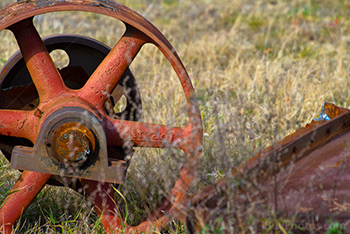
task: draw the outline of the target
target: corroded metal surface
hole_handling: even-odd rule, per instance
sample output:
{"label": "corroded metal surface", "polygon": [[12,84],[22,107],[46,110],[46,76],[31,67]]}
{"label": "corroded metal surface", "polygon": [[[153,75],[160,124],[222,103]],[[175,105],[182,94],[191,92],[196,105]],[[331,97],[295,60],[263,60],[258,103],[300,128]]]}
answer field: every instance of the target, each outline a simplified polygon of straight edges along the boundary
{"label": "corroded metal surface", "polygon": [[[206,222],[227,208],[228,200],[233,199],[243,214],[263,217],[269,209],[274,212],[280,217],[299,217],[296,221],[311,220],[315,223],[323,224],[332,218],[341,221],[348,221],[350,217],[350,198],[349,193],[350,163],[349,156],[350,150],[349,146],[350,140],[350,110],[325,103],[325,112],[330,119],[329,121],[314,121],[284,139],[280,142],[264,150],[233,170],[231,178],[221,180],[214,184],[207,187],[193,197],[191,201],[196,211],[195,215],[187,217],[188,225],[194,230],[200,228],[199,222]],[[232,182],[238,184],[232,197],[227,197],[227,191],[232,191]],[[350,226],[350,224],[342,223]]]}
{"label": "corroded metal surface", "polygon": [[11,161],[11,166],[16,169],[33,171],[60,176],[65,176],[98,181],[122,184],[127,170],[127,166],[125,161],[108,158],[108,153],[104,129],[99,121],[94,114],[89,112],[85,109],[73,106],[71,107],[63,107],[51,114],[45,121],[42,126],[34,147],[17,146],[13,149]]}
{"label": "corroded metal surface", "polygon": [[[83,110],[91,115],[100,130],[94,132],[91,121],[87,127],[93,134],[95,139],[99,146],[95,151],[102,156],[95,157],[88,156],[78,171],[78,177],[85,178],[81,180],[81,184],[91,186],[86,191],[87,196],[93,195],[97,213],[101,215],[102,222],[108,232],[120,227],[122,221],[115,211],[117,209],[113,191],[108,183],[103,183],[104,190],[98,195],[91,188],[100,188],[99,182],[88,180],[93,178],[92,173],[84,172],[85,165],[98,165],[98,160],[107,158],[107,147],[124,147],[125,142],[131,142],[130,147],[169,147],[178,148],[184,151],[186,156],[186,162],[173,189],[160,207],[168,207],[163,212],[152,216],[147,220],[135,227],[127,226],[128,231],[145,231],[150,230],[155,226],[160,229],[169,221],[178,216],[179,209],[186,200],[186,191],[194,177],[195,172],[201,152],[202,131],[199,108],[194,96],[194,92],[191,82],[185,69],[174,49],[161,33],[143,17],[135,12],[113,1],[99,0],[78,0],[74,1],[66,0],[32,0],[17,2],[0,11],[0,30],[9,29],[14,33],[39,98],[35,104],[27,103],[32,109],[0,109],[0,135],[25,138],[34,144],[33,148],[14,147],[13,164],[24,170],[32,170],[37,172],[26,172],[22,175],[31,174],[25,181],[37,178],[41,181],[29,197],[35,196],[45,184],[52,174],[57,174],[58,169],[48,170],[52,166],[60,167],[60,163],[38,164],[31,163],[30,159],[38,158],[42,161],[47,161],[51,156],[47,154],[47,148],[54,147],[57,140],[61,145],[78,147],[77,152],[83,152],[87,148],[82,145],[68,143],[60,140],[66,132],[60,128],[60,122],[56,120],[57,113],[61,110],[70,110],[69,123],[85,123],[81,117],[74,116],[74,110]],[[177,74],[185,94],[188,108],[189,124],[185,127],[175,127],[123,120],[108,113],[105,105],[119,81],[120,81],[140,49],[145,43],[152,43],[164,54]],[[32,17],[37,15],[56,11],[86,11],[98,13],[110,16],[120,20],[126,24],[126,32],[91,75],[83,87],[73,90],[64,83],[63,73],[57,70],[43,42],[32,23]],[[0,218],[9,216],[13,218],[0,220],[1,227],[6,233],[10,232],[11,227],[20,214],[29,205],[22,197],[26,194],[25,190],[18,190],[15,194],[11,193],[0,210]],[[77,127],[83,131],[73,130],[72,134],[77,136],[78,132],[85,140],[86,144],[93,148],[91,134],[83,133],[84,128]],[[58,152],[53,154],[53,158],[73,161],[77,159]],[[83,73],[76,72],[75,67],[70,67],[69,73],[78,74],[78,78],[87,80]],[[74,176],[75,170],[71,171],[61,167],[62,176]],[[58,125],[56,137],[51,137],[50,128],[54,129]],[[113,159],[105,168],[118,166]],[[17,206],[13,207],[12,201],[17,197]],[[105,181],[102,177],[94,179]],[[97,160],[94,164],[92,159]]]}
{"label": "corroded metal surface", "polygon": [[87,161],[90,156],[93,155],[96,150],[96,144],[95,137],[93,133],[89,128],[84,125],[80,123],[74,122],[68,122],[64,123],[58,127],[51,133],[49,147],[50,145],[50,151],[53,155],[60,163],[66,163],[73,166],[77,166],[82,164]]}

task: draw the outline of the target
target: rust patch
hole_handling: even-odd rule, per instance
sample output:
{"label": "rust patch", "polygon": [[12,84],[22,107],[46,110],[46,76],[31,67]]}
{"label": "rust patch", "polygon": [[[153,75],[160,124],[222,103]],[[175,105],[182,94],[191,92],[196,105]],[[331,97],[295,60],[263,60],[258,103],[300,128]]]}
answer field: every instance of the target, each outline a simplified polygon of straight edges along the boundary
{"label": "rust patch", "polygon": [[42,111],[38,108],[37,108],[34,113],[35,116],[39,118],[41,118],[44,113],[43,111]]}

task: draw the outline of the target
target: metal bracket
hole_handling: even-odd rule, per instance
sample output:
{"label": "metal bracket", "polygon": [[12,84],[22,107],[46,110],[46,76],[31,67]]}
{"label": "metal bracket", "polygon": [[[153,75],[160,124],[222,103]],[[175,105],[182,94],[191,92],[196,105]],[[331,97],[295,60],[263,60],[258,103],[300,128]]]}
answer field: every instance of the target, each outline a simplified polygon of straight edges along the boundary
{"label": "metal bracket", "polygon": [[[122,160],[116,160],[108,159],[107,144],[106,138],[103,127],[97,117],[90,112],[82,108],[76,107],[66,107],[56,111],[47,118],[43,124],[34,147],[15,146],[12,152],[11,166],[16,169],[33,171],[67,177],[72,177],[120,184],[124,182],[127,166],[126,162]],[[60,162],[50,155],[47,144],[48,144],[50,132],[60,123],[70,121],[75,120],[88,127],[94,134],[98,141],[96,153],[89,158],[81,167],[73,167],[70,165]]]}

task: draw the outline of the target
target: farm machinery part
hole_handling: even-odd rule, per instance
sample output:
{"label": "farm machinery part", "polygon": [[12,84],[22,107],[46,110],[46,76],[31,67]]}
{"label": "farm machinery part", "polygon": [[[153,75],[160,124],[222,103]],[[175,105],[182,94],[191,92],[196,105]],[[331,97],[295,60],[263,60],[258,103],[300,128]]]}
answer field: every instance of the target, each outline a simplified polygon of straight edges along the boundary
{"label": "farm machinery part", "polygon": [[[178,55],[163,35],[149,22],[139,14],[111,0],[22,0],[1,10],[0,15],[0,30],[8,29],[14,34],[20,49],[5,65],[0,75],[0,145],[3,153],[13,167],[24,171],[5,200],[0,210],[0,226],[3,233],[11,233],[14,223],[46,184],[64,185],[77,190],[77,186],[84,189],[86,197],[91,200],[107,232],[123,229],[124,222],[118,213],[118,205],[111,185],[124,183],[128,162],[134,147],[177,148],[185,152],[185,162],[172,189],[146,220],[135,226],[126,226],[126,231],[149,231],[156,226],[159,230],[174,218],[186,221],[190,230],[195,230],[201,222],[206,220],[226,206],[223,191],[231,189],[230,180],[241,181],[234,191],[237,195],[237,203],[253,207],[257,214],[266,207],[274,207],[275,212],[289,214],[315,214],[321,220],[335,216],[345,220],[349,218],[347,189],[350,176],[347,143],[350,125],[350,111],[325,103],[324,119],[315,121],[273,146],[268,148],[233,170],[229,179],[223,179],[190,197],[187,191],[195,175],[202,148],[202,130],[200,114],[190,79]],[[148,43],[154,44],[165,56],[178,76],[187,101],[188,125],[183,128],[143,122],[141,96],[134,75],[129,71],[129,66],[143,45]],[[93,39],[77,35],[56,35],[41,39],[32,22],[34,16],[57,11],[84,11],[97,13],[113,17],[123,22],[126,27],[125,33],[112,49]],[[69,58],[69,65],[58,70],[48,53],[57,49],[64,50]],[[117,114],[112,107],[124,95],[127,101],[125,109]],[[195,214],[188,212],[182,210],[190,205]],[[335,204],[342,205],[341,209],[334,209]]]}
{"label": "farm machinery part", "polygon": [[[294,228],[293,233],[325,233],[330,225],[329,220],[337,220],[347,231],[350,226],[350,198],[349,193],[350,163],[349,156],[350,110],[324,102],[320,117],[272,146],[265,149],[241,165],[233,169],[231,175],[218,181],[214,184],[208,186],[190,198],[193,211],[187,218],[187,226],[193,231],[200,230],[200,224],[205,223],[223,213],[234,217],[238,214],[243,214],[240,220],[251,216],[265,220],[269,209],[279,218],[295,218],[295,224],[289,223],[288,228]],[[257,226],[263,232],[264,227],[272,231],[271,226],[261,223]],[[237,223],[234,229],[244,231]],[[233,199],[235,204],[231,204],[228,200]],[[278,231],[286,231],[279,228],[275,226]],[[229,190],[230,199],[226,198]]]}
{"label": "farm machinery part", "polygon": [[[128,231],[147,231],[155,227],[162,228],[168,221],[177,216],[187,195],[186,191],[192,181],[201,151],[202,130],[199,108],[194,96],[194,91],[186,70],[172,46],[160,32],[142,16],[124,6],[112,1],[86,0],[67,1],[63,0],[38,0],[36,1],[19,1],[1,10],[0,15],[0,30],[8,29],[13,33],[21,51],[13,56],[5,66],[2,72],[1,89],[0,132],[3,151],[13,167],[22,170],[22,174],[5,200],[0,210],[0,226],[3,233],[11,233],[13,225],[46,183],[61,184],[72,187],[71,178],[78,178],[87,198],[91,200],[107,232],[124,229]],[[185,154],[185,162],[172,189],[147,219],[136,226],[121,227],[124,221],[119,214],[114,192],[111,184],[123,184],[128,163],[127,159],[133,152],[133,147],[172,148],[181,149]],[[133,74],[127,69],[143,45],[148,43],[154,44],[167,58],[178,77],[184,92],[187,103],[188,115],[188,124],[184,127],[172,127],[142,122],[140,95]],[[125,24],[126,29],[124,34],[112,49],[93,39],[74,35],[58,35],[43,39],[39,35],[33,23],[33,16],[57,11],[84,11],[97,13],[116,18]],[[61,48],[67,53],[70,62],[67,67],[58,70],[48,52]],[[126,108],[120,113],[115,113],[113,107],[123,94],[127,98]]]}
{"label": "farm machinery part", "polygon": [[[95,133],[91,132],[95,127],[93,121],[97,121],[95,118],[83,110],[78,108],[59,109],[51,118],[54,118],[45,122],[47,126],[43,127],[42,137],[37,138],[45,141],[40,144],[36,144],[35,153],[33,147],[15,146],[21,143],[13,139],[6,141],[7,137],[3,137],[2,151],[10,160],[12,152],[12,167],[19,169],[29,169],[58,175],[68,173],[69,168],[65,168],[65,171],[61,171],[64,164],[66,158],[70,167],[72,163],[79,164],[84,163],[84,159],[89,155],[88,151],[95,151],[96,145],[95,136],[98,135],[95,128]],[[49,53],[60,49],[65,51],[69,58],[69,65],[59,71],[63,80],[68,87],[72,89],[79,89],[84,85],[88,78],[96,68],[108,54],[110,50],[107,46],[91,38],[74,35],[56,35],[42,39]],[[39,104],[39,97],[26,66],[23,57],[19,51],[4,65],[5,68],[0,77],[1,87],[4,90],[2,96],[2,108],[11,109],[33,109]],[[129,120],[138,120],[141,116],[141,103],[140,94],[135,79],[128,69],[123,77],[111,94],[108,100],[105,104],[105,108],[109,115],[114,118],[123,118]],[[92,170],[86,170],[76,171],[74,176],[82,179],[81,173],[93,173],[96,175],[88,178],[96,177],[111,182],[121,182],[117,175],[122,179],[124,176],[126,168],[125,162],[123,162],[125,151],[119,147],[118,149],[114,149],[110,148],[110,160],[114,157],[114,164],[121,164],[115,171],[108,172],[108,167],[95,168]],[[77,137],[84,145],[75,151],[72,156],[73,160],[68,159],[62,149],[70,150],[64,147],[69,139],[68,136]],[[121,97],[125,92],[126,104],[125,108],[122,112],[116,113],[112,111],[114,102]],[[37,169],[43,164],[33,154],[46,155],[46,164],[41,169]],[[101,155],[108,153],[104,146],[101,146],[100,153]],[[118,150],[122,153],[118,159],[112,152]],[[77,122],[81,123],[83,121],[91,126],[88,128],[83,125],[77,125]],[[106,161],[102,162],[106,165],[111,162]],[[53,124],[61,121],[61,125]],[[54,157],[55,163],[50,159]],[[104,137],[101,131],[100,136]],[[102,170],[104,174],[98,172]],[[73,119],[73,123],[69,121]]]}

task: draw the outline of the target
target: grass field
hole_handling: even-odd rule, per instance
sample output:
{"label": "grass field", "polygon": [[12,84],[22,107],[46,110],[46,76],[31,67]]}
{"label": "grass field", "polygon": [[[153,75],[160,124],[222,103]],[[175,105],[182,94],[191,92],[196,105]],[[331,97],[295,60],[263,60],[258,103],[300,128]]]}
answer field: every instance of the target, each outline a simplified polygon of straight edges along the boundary
{"label": "grass field", "polygon": [[[119,2],[144,15],[168,38],[180,56],[189,73],[197,94],[202,114],[204,133],[204,150],[197,182],[193,188],[194,192],[217,179],[264,148],[278,141],[318,116],[323,100],[348,108],[350,103],[350,81],[348,75],[350,71],[350,2],[343,0],[297,0],[293,1],[271,0],[193,0],[189,1],[179,0],[123,0]],[[184,96],[175,74],[159,51],[148,45],[143,48],[131,67],[141,91],[145,121],[182,127],[187,121]],[[65,188],[47,187],[39,195],[35,201],[23,215],[16,228],[19,233],[103,233],[102,226],[96,224],[97,217],[82,197]],[[161,188],[169,187],[182,161],[181,153],[165,150],[137,149],[130,166],[126,185],[121,190],[130,191],[127,196],[130,212],[136,214],[131,217],[131,222],[142,216],[142,201],[145,196],[150,196],[157,200],[164,192]],[[92,37],[112,47],[123,33],[123,25],[118,21],[90,13],[55,13],[35,18],[37,28],[42,36],[59,33],[74,33]],[[11,169],[6,161],[2,159],[0,169],[0,200],[4,197],[20,173]],[[0,35],[0,67],[18,49],[12,33],[2,31]],[[185,233],[181,224],[173,223],[168,228],[169,233]],[[246,223],[246,231],[254,234],[254,220]],[[0,8],[15,1],[1,0]],[[266,219],[270,219],[272,214],[266,214]],[[163,186],[158,187],[159,180]]]}

